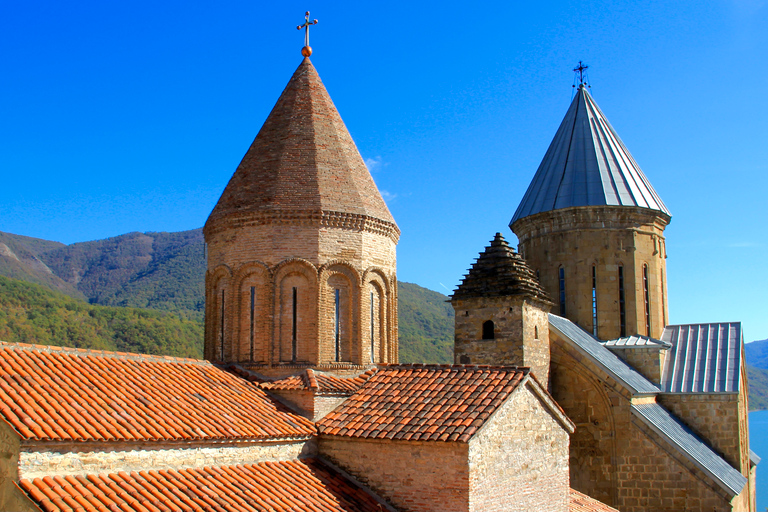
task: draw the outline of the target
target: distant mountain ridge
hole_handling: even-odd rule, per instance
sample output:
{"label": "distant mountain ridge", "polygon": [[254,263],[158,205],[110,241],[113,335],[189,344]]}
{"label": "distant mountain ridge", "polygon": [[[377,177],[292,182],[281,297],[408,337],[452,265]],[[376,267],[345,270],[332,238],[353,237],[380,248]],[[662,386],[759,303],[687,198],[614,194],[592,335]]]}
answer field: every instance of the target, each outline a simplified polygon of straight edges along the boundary
{"label": "distant mountain ridge", "polygon": [[[0,232],[0,275],[37,284],[92,304],[149,309],[170,312],[201,322],[204,315],[204,279],[206,267],[202,229],[170,233],[164,232],[130,233],[101,240],[66,245],[56,242]],[[399,307],[398,318],[400,337],[400,362],[451,363],[453,347],[453,310],[446,295],[409,283],[398,282]]]}

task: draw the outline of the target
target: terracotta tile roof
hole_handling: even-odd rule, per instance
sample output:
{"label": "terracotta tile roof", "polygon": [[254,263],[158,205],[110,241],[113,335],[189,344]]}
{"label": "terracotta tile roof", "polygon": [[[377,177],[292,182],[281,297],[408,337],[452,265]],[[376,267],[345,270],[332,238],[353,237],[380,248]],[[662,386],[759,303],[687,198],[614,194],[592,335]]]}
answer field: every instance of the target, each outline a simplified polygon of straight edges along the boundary
{"label": "terracotta tile roof", "polygon": [[310,510],[315,512],[338,511],[361,512],[379,512],[381,508],[373,496],[318,460],[306,459],[282,462],[266,462],[258,464],[200,468],[175,471],[148,471],[102,475],[75,476],[38,478],[33,481],[21,480],[20,486],[43,511],[50,512],[65,512],[107,510],[134,511],[198,511],[207,510],[249,512],[254,511],[285,511]]}
{"label": "terracotta tile roof", "polygon": [[580,492],[570,488],[569,503],[568,512],[619,512],[618,510],[603,503]]}
{"label": "terracotta tile roof", "polygon": [[261,388],[269,390],[310,390],[321,393],[345,393],[350,394],[356,391],[375,373],[375,369],[369,370],[356,377],[348,378],[343,378],[309,369],[308,369],[299,374],[281,379],[261,383]]}
{"label": "terracotta tile roof", "polygon": [[89,441],[118,441],[230,439],[258,439],[306,437],[315,433],[311,422],[273,402],[263,390],[205,361],[109,352],[101,352],[29,345],[0,343],[0,416],[26,440]]}
{"label": "terracotta tile roof", "polygon": [[376,373],[351,397],[317,424],[321,434],[352,437],[406,440],[458,441],[467,442],[489,417],[517,387],[530,372],[529,368],[451,365],[381,365]]}

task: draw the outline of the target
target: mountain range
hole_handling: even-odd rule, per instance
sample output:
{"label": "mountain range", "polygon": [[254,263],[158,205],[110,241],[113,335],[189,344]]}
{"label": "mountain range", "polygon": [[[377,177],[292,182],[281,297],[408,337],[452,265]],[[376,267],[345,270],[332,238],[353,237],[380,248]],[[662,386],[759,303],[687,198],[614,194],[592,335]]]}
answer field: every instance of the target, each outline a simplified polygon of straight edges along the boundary
{"label": "mountain range", "polygon": [[[11,279],[0,280],[0,340],[62,345],[194,357],[201,357],[203,336],[205,255],[202,228],[179,232],[134,232],[106,239],[67,245],[57,242],[0,232],[0,275]],[[452,363],[454,317],[447,296],[412,283],[398,282],[400,362]],[[750,387],[750,409],[768,409],[768,339],[745,345]]]}

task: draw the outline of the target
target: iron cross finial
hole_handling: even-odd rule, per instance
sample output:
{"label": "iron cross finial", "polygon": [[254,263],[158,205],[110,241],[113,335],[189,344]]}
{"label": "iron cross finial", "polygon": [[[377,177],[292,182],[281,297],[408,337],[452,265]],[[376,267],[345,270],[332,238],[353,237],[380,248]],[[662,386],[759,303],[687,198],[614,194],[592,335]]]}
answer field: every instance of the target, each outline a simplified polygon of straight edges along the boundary
{"label": "iron cross finial", "polygon": [[309,17],[310,13],[308,10],[305,14],[305,22],[303,25],[297,26],[297,30],[305,29],[305,45],[302,49],[301,52],[303,56],[308,57],[311,55],[312,51],[311,47],[309,45],[309,27],[318,23],[317,19],[310,21]]}
{"label": "iron cross finial", "polygon": [[579,84],[580,86],[584,85],[584,71],[589,68],[588,67],[587,65],[583,65],[582,61],[579,61],[579,63],[577,67],[573,69],[574,73],[578,73]]}

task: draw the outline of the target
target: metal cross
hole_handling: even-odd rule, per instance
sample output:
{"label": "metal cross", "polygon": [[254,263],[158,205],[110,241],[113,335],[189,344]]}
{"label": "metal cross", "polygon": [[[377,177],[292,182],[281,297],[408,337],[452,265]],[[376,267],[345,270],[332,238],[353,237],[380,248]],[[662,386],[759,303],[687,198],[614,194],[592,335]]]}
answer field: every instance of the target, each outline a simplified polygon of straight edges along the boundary
{"label": "metal cross", "polygon": [[317,18],[310,22],[309,17],[310,13],[308,10],[305,14],[305,22],[303,25],[297,26],[297,30],[305,29],[305,47],[309,47],[309,28],[310,26],[318,23]]}
{"label": "metal cross", "polygon": [[582,64],[582,61],[579,61],[579,63],[578,67],[574,68],[573,71],[579,73],[579,84],[582,85],[584,84],[584,79],[583,75],[585,70],[588,69],[588,66]]}

